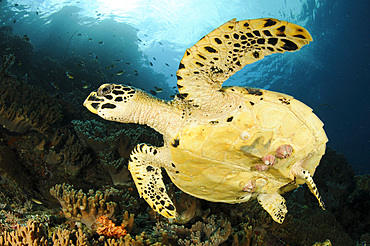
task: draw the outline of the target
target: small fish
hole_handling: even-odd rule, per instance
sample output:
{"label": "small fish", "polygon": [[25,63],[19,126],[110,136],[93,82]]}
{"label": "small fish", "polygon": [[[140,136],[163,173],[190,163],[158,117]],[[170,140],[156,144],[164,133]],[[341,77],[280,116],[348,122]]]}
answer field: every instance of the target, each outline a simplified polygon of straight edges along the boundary
{"label": "small fish", "polygon": [[72,75],[70,72],[66,71],[66,73],[65,73],[67,77],[67,78],[72,79],[74,79],[73,73]]}
{"label": "small fish", "polygon": [[171,77],[173,77],[173,74],[170,74]]}
{"label": "small fish", "polygon": [[36,15],[39,15],[39,13],[40,12],[36,11]]}
{"label": "small fish", "polygon": [[88,38],[89,42],[90,41],[94,40],[92,38]]}
{"label": "small fish", "polygon": [[139,76],[137,75],[139,74],[137,70],[133,70],[135,76]]}
{"label": "small fish", "polygon": [[157,58],[153,57],[153,60],[156,61],[156,59]]}
{"label": "small fish", "polygon": [[105,43],[103,41],[99,41],[99,42],[97,43],[101,45]]}
{"label": "small fish", "polygon": [[43,204],[42,203],[42,202],[36,199],[32,198],[31,200],[35,203],[39,205]]}
{"label": "small fish", "polygon": [[117,59],[116,62],[121,62],[122,60]]}
{"label": "small fish", "polygon": [[154,90],[150,90],[150,93],[154,95],[156,95],[156,92]]}
{"label": "small fish", "polygon": [[20,5],[16,4],[14,6],[16,7]]}
{"label": "small fish", "polygon": [[163,92],[163,89],[155,86],[154,87],[157,93],[159,93]]}
{"label": "small fish", "polygon": [[167,63],[165,63],[166,66],[171,66]]}
{"label": "small fish", "polygon": [[101,16],[101,13],[98,13],[97,16]]}
{"label": "small fish", "polygon": [[122,70],[119,71],[115,74],[118,76],[119,76],[126,73],[126,71]]}
{"label": "small fish", "polygon": [[132,64],[127,62],[125,64],[130,66]]}
{"label": "small fish", "polygon": [[161,45],[164,45],[160,42],[157,42]]}
{"label": "small fish", "polygon": [[91,87],[91,84],[85,84],[81,87],[84,89],[87,89]]}
{"label": "small fish", "polygon": [[113,64],[111,65],[106,67],[107,70],[108,68],[108,70],[113,68],[117,66]]}
{"label": "small fish", "polygon": [[78,34],[76,35],[78,36],[82,36],[82,34],[80,33]]}
{"label": "small fish", "polygon": [[153,64],[154,63],[150,62],[150,66],[153,66]]}
{"label": "small fish", "polygon": [[141,42],[142,42],[142,40],[138,38],[138,41]]}
{"label": "small fish", "polygon": [[60,88],[58,83],[56,82],[51,82],[51,84],[54,88],[55,89],[59,90]]}
{"label": "small fish", "polygon": [[13,20],[13,23],[16,23],[16,20]]}

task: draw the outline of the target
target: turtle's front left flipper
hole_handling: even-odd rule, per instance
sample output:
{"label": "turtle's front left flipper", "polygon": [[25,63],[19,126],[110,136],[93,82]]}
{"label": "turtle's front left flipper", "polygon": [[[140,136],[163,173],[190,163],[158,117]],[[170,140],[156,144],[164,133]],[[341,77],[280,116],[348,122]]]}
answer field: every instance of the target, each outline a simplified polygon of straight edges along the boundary
{"label": "turtle's front left flipper", "polygon": [[167,218],[176,218],[176,210],[166,191],[162,178],[161,171],[162,160],[167,158],[162,158],[165,153],[162,153],[163,149],[143,144],[138,144],[131,154],[128,167],[131,173],[139,193],[155,211]]}
{"label": "turtle's front left flipper", "polygon": [[285,200],[281,195],[276,192],[277,193],[267,194],[259,194],[257,198],[259,202],[266,211],[270,214],[274,221],[275,221],[281,224],[284,221],[285,215],[287,212],[286,203],[285,205]]}

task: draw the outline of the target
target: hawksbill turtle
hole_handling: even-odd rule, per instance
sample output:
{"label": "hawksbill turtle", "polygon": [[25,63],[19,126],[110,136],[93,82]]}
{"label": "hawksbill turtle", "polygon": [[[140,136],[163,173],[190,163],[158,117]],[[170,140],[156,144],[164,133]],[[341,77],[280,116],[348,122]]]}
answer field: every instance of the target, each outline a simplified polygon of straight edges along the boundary
{"label": "hawksbill turtle", "polygon": [[177,218],[176,209],[169,197],[162,179],[161,168],[165,169],[174,184],[183,191],[195,197],[215,202],[240,203],[255,197],[276,222],[282,223],[287,212],[285,201],[281,194],[306,183],[324,210],[324,205],[312,177],[324,152],[327,139],[321,120],[313,113],[310,107],[288,95],[261,89],[235,86],[223,87],[223,82],[246,65],[258,61],[271,54],[296,51],[313,40],[308,31],[302,27],[288,22],[270,18],[259,19],[238,21],[234,19],[222,25],[207,35],[186,51],[180,63],[177,73],[177,86],[180,93],[171,101],[161,100],[131,86],[115,84],[104,84],[88,96],[84,104],[89,110],[107,120],[128,123],[146,124],[162,134],[164,139],[164,147],[151,146],[143,143],[136,146],[131,154],[128,166],[139,193],[155,211],[168,218]]}

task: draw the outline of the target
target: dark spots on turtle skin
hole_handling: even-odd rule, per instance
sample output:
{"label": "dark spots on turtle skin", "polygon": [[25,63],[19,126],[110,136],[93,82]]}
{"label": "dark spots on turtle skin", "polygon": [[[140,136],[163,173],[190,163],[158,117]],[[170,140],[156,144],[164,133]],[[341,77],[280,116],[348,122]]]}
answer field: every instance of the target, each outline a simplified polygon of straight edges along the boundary
{"label": "dark spots on turtle skin", "polygon": [[209,46],[206,46],[204,47],[207,52],[212,53],[217,53],[217,50]]}
{"label": "dark spots on turtle skin", "polygon": [[233,34],[234,39],[239,39],[239,35],[236,33]]}
{"label": "dark spots on turtle skin", "polygon": [[240,60],[239,62],[238,60],[235,64],[238,66],[241,66]]}
{"label": "dark spots on turtle skin", "polygon": [[182,80],[183,78],[181,76],[177,75],[177,80]]}
{"label": "dark spots on turtle skin", "polygon": [[258,30],[254,30],[256,31],[253,31],[253,34],[258,37],[262,36],[261,35],[259,31]]}
{"label": "dark spots on turtle skin", "polygon": [[266,30],[263,30],[264,35],[267,36],[271,37],[273,35],[269,32],[271,31]]}
{"label": "dark spots on turtle skin", "polygon": [[197,74],[201,73],[198,71],[194,71],[193,73],[197,75]]}
{"label": "dark spots on turtle skin", "polygon": [[101,103],[92,103],[91,105],[94,109],[98,109],[100,104]]}
{"label": "dark spots on turtle skin", "polygon": [[231,25],[227,27],[232,30],[233,28],[234,30],[234,26]]}
{"label": "dark spots on turtle skin", "polygon": [[117,90],[113,90],[112,93],[116,95],[124,95],[125,93],[125,92]]}
{"label": "dark spots on turtle skin", "polygon": [[109,95],[107,95],[103,96],[109,100],[112,100],[113,98],[113,96]]}
{"label": "dark spots on turtle skin", "polygon": [[220,122],[218,121],[210,121],[210,124],[218,124]]}
{"label": "dark spots on turtle skin", "polygon": [[104,100],[95,96],[92,95],[88,97],[88,101],[104,101]]}
{"label": "dark spots on turtle skin", "polygon": [[163,200],[160,201],[161,205],[165,206],[163,205],[165,205],[165,201]]}
{"label": "dark spots on turtle skin", "polygon": [[253,51],[253,55],[255,58],[259,58],[259,54],[256,50],[254,53]]}
{"label": "dark spots on turtle skin", "polygon": [[233,118],[233,116],[232,116],[228,118],[227,117],[227,122],[232,122]]}
{"label": "dark spots on turtle skin", "polygon": [[199,62],[196,62],[194,63],[200,67],[203,67],[205,65]]}
{"label": "dark spots on turtle skin", "polygon": [[264,44],[265,43],[265,39],[261,38],[262,39],[257,39],[257,43],[260,44]]}
{"label": "dark spots on turtle skin", "polygon": [[155,170],[152,166],[147,166],[146,169],[148,172],[151,172]]}
{"label": "dark spots on turtle skin", "polygon": [[234,47],[238,47],[238,48],[242,46],[238,43],[234,43]]}
{"label": "dark spots on turtle skin", "polygon": [[169,205],[165,207],[167,209],[172,211],[176,209],[175,208],[172,204],[169,204]]}
{"label": "dark spots on turtle skin", "polygon": [[162,187],[159,188],[160,192],[164,192],[166,190]]}
{"label": "dark spots on turtle skin", "polygon": [[104,109],[112,109],[116,108],[116,105],[108,103],[104,103],[106,104],[103,104],[101,108]]}
{"label": "dark spots on turtle skin", "polygon": [[231,37],[229,35],[225,34],[224,37],[225,39],[229,39]]}
{"label": "dark spots on turtle skin", "polygon": [[185,67],[185,65],[181,62],[180,62],[178,70],[179,69],[184,69]]}
{"label": "dark spots on turtle skin", "polygon": [[276,29],[280,32],[284,32],[286,28],[284,25],[278,28]]}
{"label": "dark spots on turtle skin", "polygon": [[153,151],[154,156],[155,155],[156,155],[158,151],[155,149]]}
{"label": "dark spots on turtle skin", "polygon": [[204,60],[208,59],[200,54],[198,54],[198,58],[199,57]]}
{"label": "dark spots on turtle skin", "polygon": [[258,96],[262,96],[263,94],[261,90],[256,88],[246,88],[246,89],[248,93],[248,94]]}
{"label": "dark spots on turtle skin", "polygon": [[119,97],[116,97],[114,101],[119,102],[119,101],[123,101],[123,99],[120,95]]}
{"label": "dark spots on turtle skin", "polygon": [[250,38],[254,38],[254,35],[251,33],[246,33],[246,35]]}
{"label": "dark spots on turtle skin", "polygon": [[289,105],[290,103],[290,101],[288,99],[284,98],[279,98],[279,102],[280,101],[284,104]]}
{"label": "dark spots on turtle skin", "polygon": [[264,27],[269,27],[275,25],[277,22],[271,19],[267,19],[264,25]]}
{"label": "dark spots on turtle skin", "polygon": [[298,49],[298,46],[293,42],[287,39],[281,39],[281,41],[285,43],[281,48],[288,51],[293,51]]}
{"label": "dark spots on turtle skin", "polygon": [[186,52],[186,56],[189,56],[190,54],[191,53],[187,50]]}
{"label": "dark spots on turtle skin", "polygon": [[268,40],[268,44],[273,45],[273,46],[277,44],[278,40],[277,38],[269,38]]}
{"label": "dark spots on turtle skin", "polygon": [[247,22],[246,22],[242,25],[245,27],[249,27],[249,23]]}
{"label": "dark spots on turtle skin", "polygon": [[174,168],[176,168],[176,165],[173,163],[171,163],[171,166]]}
{"label": "dark spots on turtle skin", "polygon": [[306,37],[300,34],[296,34],[298,35],[293,35],[293,37],[301,38],[302,39],[306,39]]}
{"label": "dark spots on turtle skin", "polygon": [[250,101],[249,102],[251,105],[252,107],[255,103],[251,101]]}
{"label": "dark spots on turtle skin", "polygon": [[269,51],[274,52],[275,50],[271,47],[266,47]]}
{"label": "dark spots on turtle skin", "polygon": [[172,146],[176,148],[177,147],[179,146],[180,142],[180,141],[177,137],[176,140],[175,138],[171,144]]}
{"label": "dark spots on turtle skin", "polygon": [[216,37],[214,40],[217,44],[222,44],[222,40]]}
{"label": "dark spots on turtle skin", "polygon": [[181,99],[185,99],[188,95],[188,93],[181,93],[177,95],[179,96],[178,97]]}
{"label": "dark spots on turtle skin", "polygon": [[217,67],[213,66],[210,68],[210,69],[212,73],[216,74],[219,73],[223,73],[223,70]]}

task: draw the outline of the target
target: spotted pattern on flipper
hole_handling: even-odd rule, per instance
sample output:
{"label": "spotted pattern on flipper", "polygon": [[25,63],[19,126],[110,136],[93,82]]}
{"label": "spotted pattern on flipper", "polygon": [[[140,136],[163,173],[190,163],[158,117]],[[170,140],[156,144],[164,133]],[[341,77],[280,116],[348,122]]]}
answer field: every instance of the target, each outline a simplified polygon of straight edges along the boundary
{"label": "spotted pattern on flipper", "polygon": [[323,201],[320,195],[316,185],[309,171],[302,169],[301,176],[305,181],[312,194],[314,194],[323,210],[325,210],[325,206]]}
{"label": "spotted pattern on flipper", "polygon": [[131,173],[139,193],[141,197],[143,197],[152,208],[154,210],[160,214],[167,218],[176,218],[176,209],[173,204],[166,192],[165,186],[162,179],[160,164],[160,157],[156,157],[160,154],[160,149],[156,147],[143,144],[138,144],[135,148],[131,154],[129,162],[129,169]]}
{"label": "spotted pattern on flipper", "polygon": [[205,36],[192,47],[186,51],[180,63],[179,70],[177,71],[178,87],[181,97],[198,105],[206,104],[203,100],[212,98],[212,93],[221,89],[223,82],[246,65],[262,59],[267,55],[275,53],[282,53],[286,51],[296,51],[313,40],[308,31],[302,27],[288,22],[270,18],[265,19],[245,20],[236,22],[234,19],[224,24]]}
{"label": "spotted pattern on flipper", "polygon": [[284,220],[285,219],[285,215],[287,212],[286,204],[285,200],[282,196],[277,193],[272,193],[274,194],[259,194],[257,198],[262,207],[270,214],[274,221],[281,224]]}

